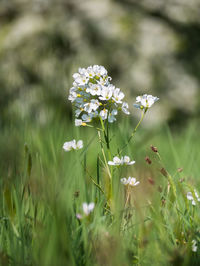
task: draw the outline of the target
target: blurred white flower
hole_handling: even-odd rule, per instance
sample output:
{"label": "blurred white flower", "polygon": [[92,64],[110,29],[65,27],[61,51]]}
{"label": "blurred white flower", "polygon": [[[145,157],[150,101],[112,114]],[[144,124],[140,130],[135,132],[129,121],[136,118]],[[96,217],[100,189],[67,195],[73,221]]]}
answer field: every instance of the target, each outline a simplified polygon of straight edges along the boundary
{"label": "blurred white flower", "polygon": [[120,165],[132,165],[136,162],[135,161],[131,161],[129,156],[124,155],[126,156],[122,157],[121,156],[121,160],[119,157],[115,156],[113,159],[113,161],[108,161],[108,164],[111,165],[119,166]]}
{"label": "blurred white flower", "polygon": [[124,164],[127,165],[131,165],[135,164],[135,161],[131,161],[129,156],[124,156],[123,161]]}
{"label": "blurred white flower", "polygon": [[121,179],[121,183],[125,185],[136,186],[141,182],[135,180],[137,179],[133,177],[129,177],[127,180],[127,178],[123,178]]}
{"label": "blurred white flower", "polygon": [[78,220],[82,219],[82,215],[78,213],[79,214],[76,214],[77,219],[80,219]]}
{"label": "blurred white flower", "polygon": [[75,116],[77,117],[81,114],[82,110],[80,109],[76,109],[75,112]]}
{"label": "blurred white flower", "polygon": [[128,179],[124,178],[120,178],[122,179],[120,180],[123,185],[128,185]]}
{"label": "blurred white flower", "polygon": [[114,123],[112,122],[116,121],[115,115],[116,116],[118,112],[116,109],[113,109],[111,113],[109,113],[108,118],[108,122],[110,123]]}
{"label": "blurred white flower", "polygon": [[87,203],[83,203],[83,211],[86,216],[88,216],[93,210],[95,206],[95,205],[93,202],[88,204]]}
{"label": "blurred white flower", "polygon": [[139,184],[140,182],[135,180],[137,179],[133,177],[129,177],[128,181],[129,179],[129,185],[131,186],[135,186]]}
{"label": "blurred white flower", "polygon": [[82,75],[78,73],[75,73],[73,76],[74,80],[77,85],[79,84],[80,85],[85,85],[88,81],[89,80],[88,77],[87,78],[84,74]]}
{"label": "blurred white flower", "polygon": [[83,148],[83,142],[84,141],[81,140],[77,141],[76,148],[76,149],[80,149]]}
{"label": "blurred white flower", "polygon": [[151,95],[143,94],[145,95],[136,97],[136,103],[138,103],[133,105],[137,108],[143,109],[144,108],[150,108],[155,102],[159,100],[159,98],[157,97],[155,97]]}
{"label": "blurred white flower", "polygon": [[197,242],[194,238],[192,241],[192,250],[193,252],[197,252],[197,247],[198,249]]}
{"label": "blurred white flower", "polygon": [[117,103],[122,103],[122,99],[124,98],[124,93],[119,90],[121,89],[117,88],[116,88],[113,93],[113,95],[112,99]]}
{"label": "blurred white flower", "polygon": [[78,150],[82,148],[83,148],[83,142],[84,141],[80,140],[76,142],[75,138],[74,140],[67,142],[64,143],[63,148],[65,151]]}
{"label": "blurred white flower", "polygon": [[77,93],[75,91],[71,91],[71,92],[68,98],[71,102],[74,102],[77,97]]}
{"label": "blurred white flower", "polygon": [[87,115],[88,114],[83,114],[82,116],[82,120],[85,122],[90,122],[91,120],[91,116]]}
{"label": "blurred white flower", "polygon": [[118,166],[122,164],[122,160],[118,157],[116,155],[113,159],[113,161],[108,161],[108,164],[111,165],[118,165]]}
{"label": "blurred white flower", "polygon": [[129,115],[130,113],[128,109],[129,105],[128,107],[128,103],[124,102],[122,104],[122,110],[125,114]]}
{"label": "blurred white flower", "polygon": [[75,126],[81,126],[83,123],[84,122],[80,119],[75,119]]}
{"label": "blurred white flower", "polygon": [[103,120],[107,119],[108,111],[107,109],[102,109],[104,110],[100,111],[100,116],[102,119]]}
{"label": "blurred white flower", "polygon": [[198,194],[196,190],[194,190],[194,193],[196,198],[194,198],[192,192],[188,192],[187,195],[187,199],[192,201],[192,205],[196,205],[196,201],[200,201],[199,195]]}

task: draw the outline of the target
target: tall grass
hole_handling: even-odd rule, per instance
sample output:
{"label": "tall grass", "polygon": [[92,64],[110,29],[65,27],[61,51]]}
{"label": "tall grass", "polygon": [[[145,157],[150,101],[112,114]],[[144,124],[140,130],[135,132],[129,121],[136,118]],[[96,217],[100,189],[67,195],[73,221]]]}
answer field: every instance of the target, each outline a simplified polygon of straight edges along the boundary
{"label": "tall grass", "polygon": [[[106,207],[106,195],[101,192],[96,184],[103,185],[106,179],[106,170],[101,166],[102,155],[96,132],[89,128],[73,128],[67,120],[65,124],[58,120],[54,123],[39,127],[29,124],[16,128],[9,129],[1,133],[1,141],[2,151],[0,211],[0,261],[1,265],[93,265],[199,265],[200,259],[199,248],[196,253],[192,251],[192,239],[200,240],[199,205],[193,206],[186,196],[187,192],[199,187],[200,140],[198,134],[199,127],[197,123],[192,123],[180,132],[172,131],[167,125],[149,130],[142,128],[126,148],[125,153],[138,162],[132,167],[120,170],[116,169],[113,174],[114,204],[112,211]],[[115,147],[123,146],[129,134],[128,130],[135,122],[129,119],[113,126],[110,136],[112,143],[112,154],[117,154]],[[124,207],[125,190],[119,179],[124,176],[135,176],[142,183],[131,191],[131,195],[129,203]],[[83,150],[67,153],[63,152],[62,145],[66,140],[70,140],[75,137],[83,139],[85,144]],[[76,214],[82,212],[82,202],[95,202],[95,210],[87,219],[77,220]],[[5,161],[6,147],[16,154],[9,160]],[[150,148],[151,144],[157,147],[159,154],[154,152]],[[153,163],[148,164],[145,160],[147,155]],[[13,146],[9,147],[9,139]],[[177,169],[182,167],[183,171]]]}

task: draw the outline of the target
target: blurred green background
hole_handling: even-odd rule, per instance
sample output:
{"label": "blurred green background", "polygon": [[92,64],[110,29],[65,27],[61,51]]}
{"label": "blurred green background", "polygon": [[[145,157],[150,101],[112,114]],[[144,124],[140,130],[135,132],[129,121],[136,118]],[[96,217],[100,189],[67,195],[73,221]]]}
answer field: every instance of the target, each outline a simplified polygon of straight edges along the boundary
{"label": "blurred green background", "polygon": [[189,1],[183,0],[164,1],[158,0],[145,0],[141,1],[127,0],[104,0],[100,1],[92,0],[36,0],[32,1],[20,0],[1,0],[0,7],[0,114],[1,170],[7,174],[17,169],[20,164],[22,151],[27,140],[27,136],[34,135],[35,130],[41,130],[40,137],[44,138],[44,132],[56,131],[64,126],[67,127],[66,138],[73,137],[68,134],[70,127],[74,126],[71,103],[67,99],[69,89],[72,85],[72,74],[77,71],[78,67],[85,67],[95,64],[103,65],[108,71],[115,85],[123,90],[130,105],[133,119],[138,117],[139,113],[132,108],[135,96],[145,93],[156,95],[161,99],[152,109],[143,125],[148,129],[157,128],[167,123],[174,130],[179,132],[188,126],[191,121],[198,125],[200,110],[200,4],[198,0]]}
{"label": "blurred green background", "polygon": [[145,0],[141,1],[127,0],[104,0],[100,1],[92,0],[28,0],[1,0],[0,9],[0,143],[1,169],[6,176],[20,165],[22,152],[28,136],[34,136],[35,130],[41,130],[39,138],[43,139],[45,131],[51,132],[66,128],[66,139],[74,136],[68,134],[70,127],[74,126],[71,103],[67,99],[69,89],[72,85],[72,74],[77,71],[78,67],[85,67],[95,64],[103,65],[108,71],[115,85],[123,90],[131,107],[132,119],[138,118],[139,113],[132,108],[135,96],[145,93],[156,95],[161,99],[151,110],[144,122],[146,128],[157,128],[168,123],[172,129],[178,132],[186,128],[190,122],[199,124],[200,103],[200,4],[198,0],[189,1],[183,0]]}

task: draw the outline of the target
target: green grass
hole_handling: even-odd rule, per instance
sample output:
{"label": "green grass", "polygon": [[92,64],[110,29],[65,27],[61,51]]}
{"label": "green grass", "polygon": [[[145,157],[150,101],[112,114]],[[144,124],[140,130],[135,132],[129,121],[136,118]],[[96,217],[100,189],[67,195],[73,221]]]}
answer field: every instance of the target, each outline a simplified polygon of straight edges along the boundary
{"label": "green grass", "polygon": [[[200,142],[198,134],[200,128],[198,122],[192,122],[184,129],[173,131],[166,125],[149,130],[141,126],[130,144],[123,152],[136,161],[136,165],[119,170],[114,168],[113,175],[113,186],[114,194],[113,205],[110,211],[106,202],[106,197],[92,181],[98,182],[101,187],[105,187],[108,177],[106,171],[102,164],[102,155],[96,131],[89,128],[76,128],[65,122],[56,119],[54,123],[39,126],[31,124],[22,125],[18,128],[11,126],[1,132],[1,176],[0,185],[1,189],[0,206],[0,265],[40,265],[44,266],[67,265],[190,265],[199,265],[200,259],[199,248],[197,253],[191,251],[192,239],[200,240],[200,229],[199,220],[200,216],[199,205],[192,206],[186,197],[187,192],[195,188],[199,191],[200,181],[199,182]],[[122,147],[133,129],[136,122],[131,120],[114,124],[110,135],[111,139],[111,153],[115,156],[118,147]],[[134,176],[141,181],[140,185],[132,188],[130,203],[124,208],[125,189],[120,183],[120,177]],[[79,151],[65,153],[62,148],[64,142],[75,138],[84,140],[84,149]],[[76,214],[82,212],[82,202],[95,202],[94,212],[87,218],[80,221],[76,218]],[[156,153],[149,148],[151,144],[157,147],[162,159],[161,163]],[[163,166],[169,172],[168,177],[163,176],[160,170]],[[152,161],[150,165],[145,162],[145,156],[149,156]],[[172,185],[167,193],[168,181]],[[179,167],[183,168],[183,172],[176,172]]]}

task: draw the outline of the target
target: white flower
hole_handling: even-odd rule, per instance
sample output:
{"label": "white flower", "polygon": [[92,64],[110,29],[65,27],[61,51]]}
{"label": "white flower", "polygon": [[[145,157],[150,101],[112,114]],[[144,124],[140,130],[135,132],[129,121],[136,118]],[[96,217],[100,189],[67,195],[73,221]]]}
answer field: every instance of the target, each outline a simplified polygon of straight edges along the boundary
{"label": "white flower", "polygon": [[197,247],[198,249],[197,242],[194,238],[192,241],[192,250],[193,252],[197,252]]}
{"label": "white flower", "polygon": [[108,118],[108,122],[110,123],[114,123],[112,122],[116,121],[115,115],[116,116],[118,112],[115,108],[114,111],[113,109],[111,113],[109,113]]}
{"label": "white flower", "polygon": [[88,204],[87,203],[83,203],[83,211],[86,216],[88,216],[93,210],[95,206],[95,205],[93,202]]}
{"label": "white flower", "polygon": [[187,198],[188,200],[192,200],[192,205],[196,205],[196,201],[200,201],[200,200],[199,196],[196,190],[194,190],[194,193],[196,198],[194,198],[192,192],[188,192],[187,194]]}
{"label": "white flower", "polygon": [[135,186],[139,184],[140,182],[135,180],[137,179],[133,177],[129,177],[129,185],[131,186]]}
{"label": "white flower", "polygon": [[112,90],[109,88],[104,86],[101,92],[101,96],[98,98],[103,101],[108,101],[112,96]]}
{"label": "white flower", "polygon": [[127,165],[131,165],[135,164],[135,161],[131,161],[129,156],[124,156],[123,161],[124,164]]}
{"label": "white flower", "polygon": [[75,73],[73,76],[74,79],[77,84],[77,85],[81,86],[86,84],[89,80],[85,75],[82,75],[78,73]]}
{"label": "white flower", "polygon": [[127,185],[128,184],[128,180],[125,178],[121,178],[121,180],[120,180],[123,185]]}
{"label": "white flower", "polygon": [[74,102],[77,97],[77,93],[75,91],[71,91],[69,96],[68,99],[69,100],[72,102]]}
{"label": "white flower", "polygon": [[77,150],[83,148],[83,141],[81,140],[77,141],[77,144],[75,138],[74,140],[67,142],[64,143],[63,148],[65,151]]}
{"label": "white flower", "polygon": [[122,104],[122,110],[125,114],[129,115],[130,113],[128,109],[129,105],[128,107],[128,103],[124,102]]}
{"label": "white flower", "polygon": [[83,122],[81,119],[75,119],[75,126],[81,126]]}
{"label": "white flower", "polygon": [[82,115],[82,120],[85,122],[90,122],[91,120],[90,113],[89,115],[85,114]]}
{"label": "white flower", "polygon": [[77,117],[81,114],[82,110],[80,109],[76,109],[75,112],[75,116]]}
{"label": "white flower", "polygon": [[65,151],[72,151],[70,150],[74,149],[75,145],[75,140],[71,140],[73,141],[66,142],[64,143],[63,148]]}
{"label": "white flower", "polygon": [[93,68],[95,75],[99,77],[100,76],[106,76],[107,74],[107,70],[102,66],[94,65]]}
{"label": "white flower", "polygon": [[84,141],[81,140],[77,141],[76,148],[76,149],[80,149],[83,148],[83,142]]}
{"label": "white flower", "polygon": [[145,95],[136,97],[136,103],[138,103],[133,105],[137,108],[150,108],[155,102],[159,100],[159,98],[157,97],[155,97],[151,95],[143,94]]}
{"label": "white flower", "polygon": [[88,67],[86,72],[88,73],[86,74],[89,78],[93,78],[95,75],[95,73],[92,66]]}
{"label": "white flower", "polygon": [[121,181],[122,184],[125,185],[135,186],[139,184],[140,182],[135,180],[137,179],[133,177],[129,177],[128,179],[126,178],[122,178]]}
{"label": "white flower", "polygon": [[96,111],[98,108],[100,104],[98,101],[99,100],[92,99],[91,101],[85,104],[84,105],[84,111],[86,111],[89,115],[92,111]]}
{"label": "white flower", "polygon": [[[123,160],[118,157],[116,155],[113,159],[113,161],[108,161],[108,164],[111,165],[121,165],[123,161],[121,161]],[[122,158],[123,158],[123,157],[122,156]]]}
{"label": "white flower", "polygon": [[98,84],[90,84],[90,87],[86,89],[86,92],[90,93],[92,96],[98,95],[98,97],[101,93],[101,86]]}
{"label": "white flower", "polygon": [[113,93],[113,95],[112,99],[117,103],[122,103],[122,101],[121,101],[124,97],[124,93],[119,90],[121,89],[117,88],[116,88]]}
{"label": "white flower", "polygon": [[108,111],[107,109],[103,109],[102,112],[101,110],[99,115],[101,116],[102,120],[103,120],[107,119]]}
{"label": "white flower", "polygon": [[115,156],[113,159],[113,161],[108,161],[108,164],[111,165],[119,166],[120,165],[132,165],[136,162],[135,161],[131,161],[129,156],[120,157],[122,158],[120,159],[119,157]]}

